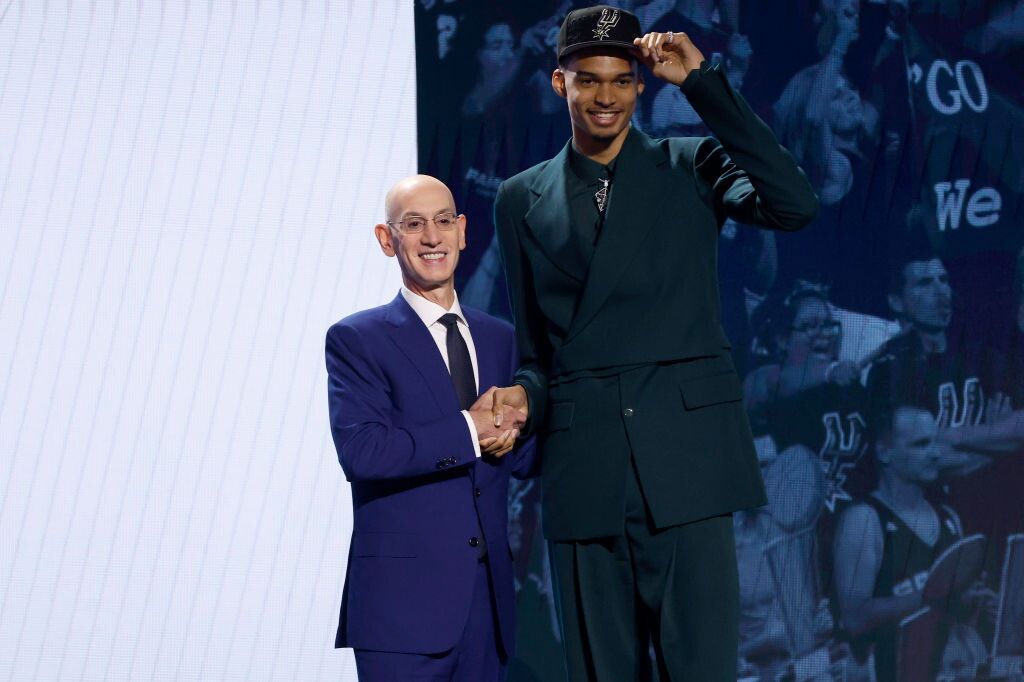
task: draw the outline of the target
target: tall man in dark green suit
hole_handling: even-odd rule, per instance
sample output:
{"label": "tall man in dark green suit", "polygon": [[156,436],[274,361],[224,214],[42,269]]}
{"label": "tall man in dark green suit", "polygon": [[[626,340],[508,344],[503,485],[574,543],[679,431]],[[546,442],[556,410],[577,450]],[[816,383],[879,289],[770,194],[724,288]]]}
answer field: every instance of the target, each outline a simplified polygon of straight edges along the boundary
{"label": "tall man in dark green suit", "polygon": [[[818,202],[802,171],[716,68],[711,68],[684,33],[642,33],[635,15],[602,5],[569,13],[559,35],[559,68],[552,74],[553,89],[567,101],[574,136],[558,155],[502,183],[495,204],[496,225],[509,288],[522,366],[512,387],[493,390],[496,424],[503,404],[529,410],[528,432],[537,432],[543,459],[543,526],[552,546],[569,678],[621,682],[635,679],[652,640],[662,680],[736,680],[738,581],[730,512],[764,504],[765,498],[738,378],[720,322],[716,258],[717,234],[725,218],[785,231],[798,230],[814,218]],[[640,60],[658,77],[678,86],[718,139],[676,138],[654,140],[629,125],[641,89]]]}

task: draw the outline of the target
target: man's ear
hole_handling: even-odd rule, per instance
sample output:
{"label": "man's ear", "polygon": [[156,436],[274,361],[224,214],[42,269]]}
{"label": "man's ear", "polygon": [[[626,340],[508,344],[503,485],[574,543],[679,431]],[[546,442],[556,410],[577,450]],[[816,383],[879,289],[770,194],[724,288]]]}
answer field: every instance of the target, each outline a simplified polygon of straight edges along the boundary
{"label": "man's ear", "polygon": [[465,249],[467,244],[466,237],[467,220],[465,214],[459,214],[457,218],[457,228],[459,232],[459,250],[461,251]]}
{"label": "man's ear", "polygon": [[637,92],[639,96],[644,92],[645,87],[645,83],[642,71],[638,64],[636,68],[637,86]]}
{"label": "man's ear", "polygon": [[565,74],[560,68],[556,68],[553,72],[551,78],[551,82],[552,88],[557,95],[564,99],[567,97],[565,78]]}
{"label": "man's ear", "polygon": [[887,298],[889,306],[894,313],[899,317],[903,317],[905,310],[901,297],[894,294],[888,294]]}
{"label": "man's ear", "polygon": [[392,240],[392,232],[387,224],[377,224],[374,228],[374,233],[384,254],[393,258],[396,254]]}
{"label": "man's ear", "polygon": [[884,441],[878,441],[875,445],[875,454],[878,461],[884,464],[890,464],[892,459],[889,446]]}

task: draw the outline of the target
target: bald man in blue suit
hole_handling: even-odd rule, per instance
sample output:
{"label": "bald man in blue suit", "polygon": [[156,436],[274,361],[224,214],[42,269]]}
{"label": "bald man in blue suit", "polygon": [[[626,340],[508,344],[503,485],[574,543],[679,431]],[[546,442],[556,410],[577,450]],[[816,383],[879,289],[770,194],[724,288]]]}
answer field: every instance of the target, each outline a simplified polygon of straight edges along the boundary
{"label": "bald man in blue suit", "polygon": [[336,647],[353,647],[361,681],[426,679],[483,682],[502,680],[513,649],[515,606],[512,559],[507,537],[507,491],[510,474],[521,478],[532,473],[532,443],[515,444],[526,415],[509,407],[500,429],[494,426],[488,387],[507,385],[518,366],[513,330],[507,323],[458,304],[453,274],[465,242],[466,219],[456,212],[452,195],[442,182],[426,176],[412,176],[392,187],[385,203],[386,220],[374,229],[384,254],[398,258],[404,286],[391,303],[350,316],[330,327],[326,341],[330,422],[339,460],[352,489],[354,523]]}

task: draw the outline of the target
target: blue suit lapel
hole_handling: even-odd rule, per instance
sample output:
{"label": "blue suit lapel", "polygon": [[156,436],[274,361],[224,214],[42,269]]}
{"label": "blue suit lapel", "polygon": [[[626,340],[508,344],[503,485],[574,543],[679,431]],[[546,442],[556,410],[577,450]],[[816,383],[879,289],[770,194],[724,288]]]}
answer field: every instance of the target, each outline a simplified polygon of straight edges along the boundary
{"label": "blue suit lapel", "polygon": [[460,409],[460,404],[449,371],[430,333],[400,293],[387,306],[386,320],[395,328],[391,337],[402,353],[407,357],[429,387],[440,410],[446,412]]}

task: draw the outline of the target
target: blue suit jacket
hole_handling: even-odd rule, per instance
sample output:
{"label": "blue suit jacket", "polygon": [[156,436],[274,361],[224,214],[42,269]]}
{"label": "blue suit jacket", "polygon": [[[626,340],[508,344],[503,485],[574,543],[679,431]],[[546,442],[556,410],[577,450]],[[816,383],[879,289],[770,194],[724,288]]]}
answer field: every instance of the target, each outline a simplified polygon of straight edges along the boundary
{"label": "blue suit jacket", "polygon": [[[468,615],[479,552],[469,541],[483,529],[495,593],[502,640],[509,655],[513,649],[515,605],[512,563],[507,534],[507,488],[510,474],[530,475],[532,444],[521,445],[501,459],[485,457],[478,460],[449,372],[429,332],[400,294],[391,303],[350,316],[330,327],[326,341],[330,421],[339,460],[352,489],[354,523],[336,647],[414,653],[437,653],[453,648],[461,635]],[[508,385],[518,364],[512,326],[470,308],[462,307],[476,346],[481,389]]]}

